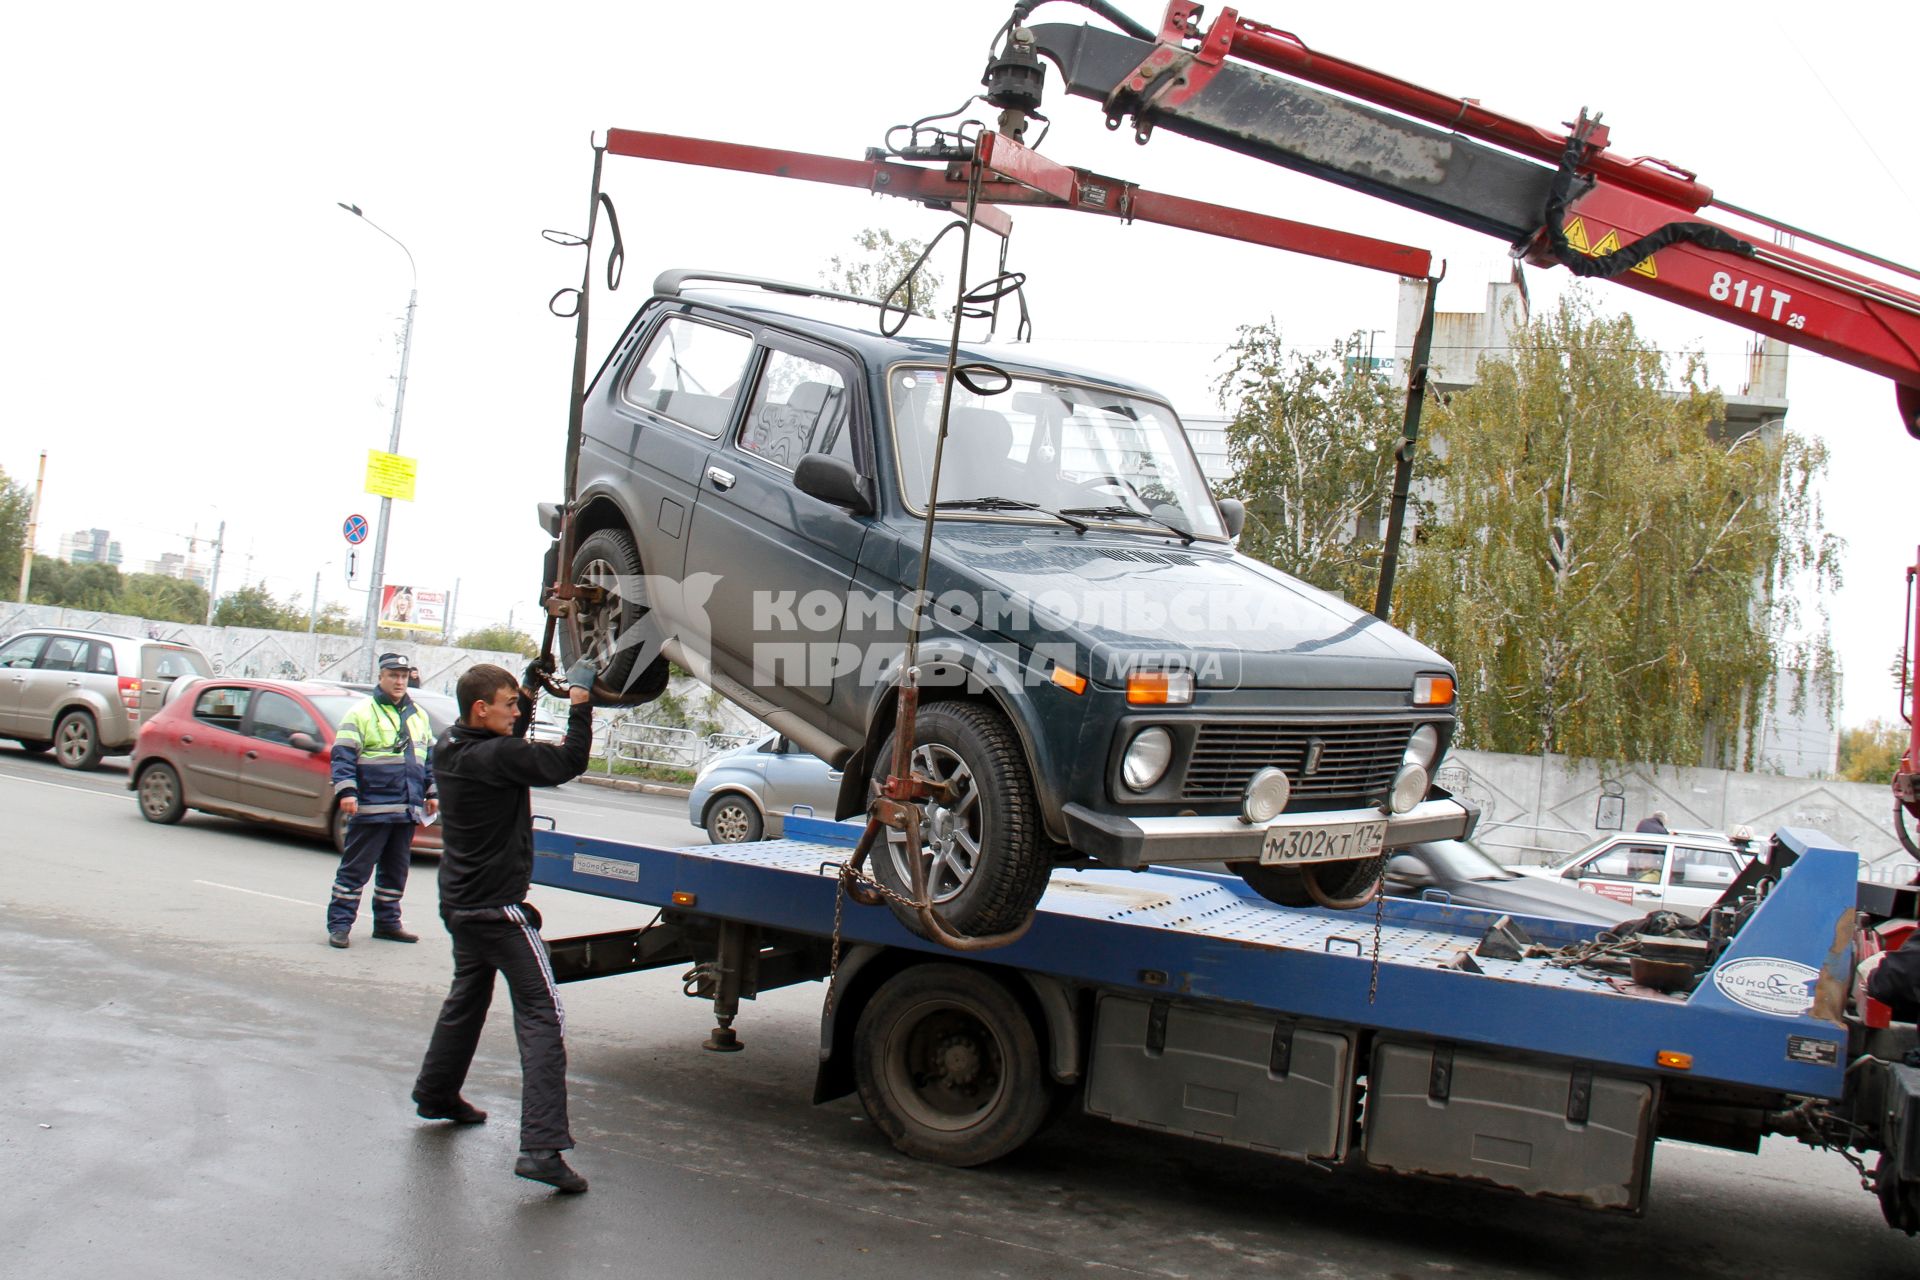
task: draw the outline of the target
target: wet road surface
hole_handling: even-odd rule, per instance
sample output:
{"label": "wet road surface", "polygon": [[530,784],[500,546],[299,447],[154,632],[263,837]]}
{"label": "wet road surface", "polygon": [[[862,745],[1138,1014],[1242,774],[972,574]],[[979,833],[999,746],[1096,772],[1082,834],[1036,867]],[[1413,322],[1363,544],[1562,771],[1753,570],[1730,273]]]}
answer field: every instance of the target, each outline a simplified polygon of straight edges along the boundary
{"label": "wet road surface", "polygon": [[[989,1168],[961,1171],[920,1164],[895,1154],[851,1100],[810,1107],[820,987],[779,990],[743,1007],[741,1055],[700,1052],[710,1018],[664,971],[566,987],[576,1165],[594,1181],[588,1196],[564,1198],[512,1176],[519,1077],[502,994],[467,1090],[491,1123],[461,1130],[415,1120],[405,1096],[450,970],[445,937],[434,916],[432,861],[417,862],[406,905],[421,946],[371,941],[364,913],[348,952],[327,949],[320,919],[335,860],[326,846],[197,815],[166,829],[142,822],[120,771],[79,776],[0,746],[0,1274],[28,1276],[954,1276],[1470,1276],[1909,1277],[1920,1271],[1920,1244],[1890,1231],[1840,1159],[1772,1139],[1761,1159],[1668,1144],[1657,1153],[1652,1208],[1643,1220],[1615,1218],[1454,1186],[1318,1170],[1078,1118],[1053,1126],[1021,1152]],[[681,801],[567,787],[543,804],[568,830],[696,843]],[[634,908],[545,890],[536,895],[554,936],[636,925]]]}

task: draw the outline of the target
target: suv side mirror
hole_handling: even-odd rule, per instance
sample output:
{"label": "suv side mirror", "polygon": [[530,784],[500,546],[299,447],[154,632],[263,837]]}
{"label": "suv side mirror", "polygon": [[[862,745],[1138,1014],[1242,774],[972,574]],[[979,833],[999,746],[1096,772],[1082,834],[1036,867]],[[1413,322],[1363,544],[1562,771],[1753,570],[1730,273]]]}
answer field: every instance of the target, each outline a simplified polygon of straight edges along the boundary
{"label": "suv side mirror", "polygon": [[871,515],[874,509],[859,475],[847,461],[824,454],[810,453],[801,459],[794,473],[794,485],[802,492],[826,502],[845,508],[857,515]]}
{"label": "suv side mirror", "polygon": [[1239,537],[1245,522],[1245,507],[1242,501],[1230,498],[1221,498],[1217,503],[1221,515],[1229,538]]}
{"label": "suv side mirror", "polygon": [[295,732],[289,736],[289,745],[295,749],[315,754],[321,750],[321,743],[311,735],[304,732]]}

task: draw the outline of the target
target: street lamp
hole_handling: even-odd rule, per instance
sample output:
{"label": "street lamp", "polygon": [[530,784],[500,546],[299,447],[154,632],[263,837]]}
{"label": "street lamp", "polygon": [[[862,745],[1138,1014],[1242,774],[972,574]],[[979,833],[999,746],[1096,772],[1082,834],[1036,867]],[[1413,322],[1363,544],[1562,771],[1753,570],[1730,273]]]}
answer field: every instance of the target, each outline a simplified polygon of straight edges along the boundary
{"label": "street lamp", "polygon": [[[382,495],[380,507],[380,522],[376,536],[365,625],[362,657],[368,680],[375,679],[375,650],[383,584],[384,564],[392,504],[391,496]],[[372,222],[357,205],[337,201],[340,207],[358,218],[400,247],[408,258],[412,279],[403,337],[403,345],[388,452],[398,454],[413,323],[417,298],[417,269],[410,251],[399,239]]]}

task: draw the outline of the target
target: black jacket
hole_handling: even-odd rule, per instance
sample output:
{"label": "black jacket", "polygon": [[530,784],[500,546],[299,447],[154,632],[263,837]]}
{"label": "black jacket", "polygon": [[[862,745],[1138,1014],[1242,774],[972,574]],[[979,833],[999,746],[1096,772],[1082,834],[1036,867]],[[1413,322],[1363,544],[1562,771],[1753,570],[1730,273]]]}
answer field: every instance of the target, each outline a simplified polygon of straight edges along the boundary
{"label": "black jacket", "polygon": [[434,746],[434,760],[443,835],[438,881],[441,912],[510,905],[523,901],[530,887],[532,864],[530,786],[556,786],[582,774],[590,761],[591,704],[572,705],[565,742],[559,746],[530,742],[525,737],[533,706],[523,695],[512,735],[501,735],[455,723]]}

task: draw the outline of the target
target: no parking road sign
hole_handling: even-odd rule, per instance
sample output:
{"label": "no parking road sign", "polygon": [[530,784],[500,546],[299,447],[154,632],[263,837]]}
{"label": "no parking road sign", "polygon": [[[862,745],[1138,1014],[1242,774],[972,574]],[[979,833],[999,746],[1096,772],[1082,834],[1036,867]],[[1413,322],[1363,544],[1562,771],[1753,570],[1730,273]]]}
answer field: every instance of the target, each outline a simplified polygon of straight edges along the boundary
{"label": "no parking road sign", "polygon": [[352,514],[343,522],[343,534],[349,545],[357,546],[366,541],[369,531],[369,525],[365,516],[360,514]]}

